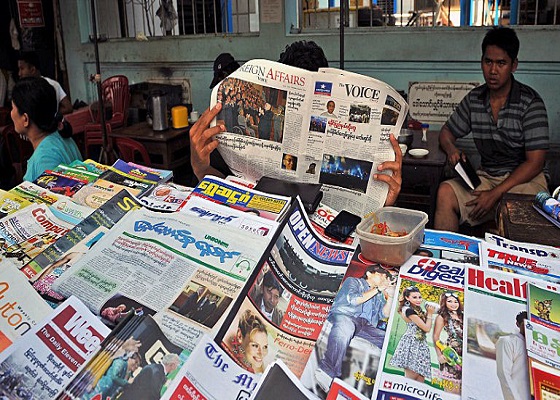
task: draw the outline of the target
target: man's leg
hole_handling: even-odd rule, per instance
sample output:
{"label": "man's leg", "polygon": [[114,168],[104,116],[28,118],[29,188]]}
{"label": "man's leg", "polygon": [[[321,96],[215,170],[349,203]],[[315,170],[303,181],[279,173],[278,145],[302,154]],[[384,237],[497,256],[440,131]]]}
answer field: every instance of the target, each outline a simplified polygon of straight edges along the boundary
{"label": "man's leg", "polygon": [[354,321],[351,317],[341,314],[334,314],[328,319],[333,323],[328,338],[327,348],[323,357],[319,363],[319,367],[331,377],[333,378],[341,376],[342,362],[349,344],[354,335],[355,329]]}
{"label": "man's leg", "polygon": [[456,195],[452,187],[445,182],[442,182],[439,187],[438,191],[434,225],[434,229],[454,232],[458,232],[459,228],[459,215],[460,209]]}

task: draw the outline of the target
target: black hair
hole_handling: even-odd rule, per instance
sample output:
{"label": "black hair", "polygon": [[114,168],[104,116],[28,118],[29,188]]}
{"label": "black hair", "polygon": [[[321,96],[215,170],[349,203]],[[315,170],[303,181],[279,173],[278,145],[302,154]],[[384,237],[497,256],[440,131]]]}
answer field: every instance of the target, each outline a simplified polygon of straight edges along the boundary
{"label": "black hair", "polygon": [[55,89],[43,78],[33,77],[28,77],[18,81],[14,87],[12,94],[12,100],[18,110],[20,115],[27,114],[30,119],[40,130],[49,134],[57,130],[59,122],[62,122],[62,116],[58,111],[58,106]]}
{"label": "black hair", "polygon": [[273,275],[272,271],[268,271],[264,274],[263,281],[263,286],[272,288],[278,290],[280,295],[282,294],[283,290],[283,288]]}
{"label": "black hair", "polygon": [[388,277],[390,277],[391,273],[379,265],[378,264],[374,264],[367,267],[363,274],[362,279],[367,279],[368,276],[367,273],[378,273],[386,275]]}
{"label": "black hair", "polygon": [[38,56],[36,52],[33,52],[29,51],[27,52],[23,52],[19,53],[18,58],[18,60],[24,61],[26,63],[30,65],[35,67],[35,68],[40,70],[40,61]]}
{"label": "black hair", "polygon": [[286,46],[285,50],[280,55],[279,62],[288,65],[312,71],[318,71],[319,68],[328,67],[328,62],[322,48],[313,41],[309,41],[301,40],[303,41],[298,41]]}
{"label": "black hair", "polygon": [[524,320],[527,319],[528,314],[527,311],[520,311],[516,316],[516,322],[518,326],[520,326],[522,325]]}
{"label": "black hair", "polygon": [[501,27],[495,27],[489,30],[486,34],[481,45],[482,51],[482,56],[484,56],[487,46],[493,45],[498,47],[506,52],[513,62],[517,59],[520,46],[520,43],[515,31],[511,28],[499,26]]}

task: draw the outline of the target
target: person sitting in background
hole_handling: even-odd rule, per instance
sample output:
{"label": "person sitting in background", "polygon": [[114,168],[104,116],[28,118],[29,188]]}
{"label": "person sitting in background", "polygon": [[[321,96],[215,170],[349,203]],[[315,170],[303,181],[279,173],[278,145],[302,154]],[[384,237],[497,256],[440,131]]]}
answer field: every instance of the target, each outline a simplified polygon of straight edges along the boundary
{"label": "person sitting in background", "polygon": [[[199,120],[194,124],[189,133],[191,146],[190,147],[191,163],[193,172],[199,181],[206,175],[214,175],[224,178],[225,174],[214,167],[210,160],[210,156],[218,146],[219,143],[214,136],[225,131],[225,126],[221,124],[209,128],[210,123],[222,109],[222,104],[218,103],[211,109],[206,109]],[[298,41],[287,46],[280,56],[279,62],[288,65],[317,72],[319,68],[328,67],[328,62],[322,49],[314,41]],[[390,141],[395,153],[395,160],[382,162],[378,167],[378,172],[391,171],[391,174],[374,174],[374,179],[387,183],[389,188],[385,205],[394,205],[399,194],[402,183],[402,154],[396,138],[391,134]]]}
{"label": "person sitting in background", "polygon": [[12,107],[11,116],[16,132],[26,137],[32,144],[34,151],[27,163],[27,170],[24,176],[24,180],[33,181],[48,169],[53,169],[62,163],[69,164],[76,160],[83,160],[75,141],[70,137],[62,137],[57,130],[58,125],[63,117],[57,111],[57,106],[55,90],[45,79],[36,77],[21,79],[15,86],[12,93]]}
{"label": "person sitting in background", "polygon": [[18,59],[18,70],[19,78],[36,77],[41,77],[45,79],[55,90],[58,107],[58,111],[62,114],[68,114],[73,112],[73,108],[69,98],[58,82],[48,77],[42,77],[40,70],[39,65],[39,59],[36,53],[32,52],[22,52]]}
{"label": "person sitting in background", "polygon": [[513,78],[518,65],[519,39],[512,28],[498,27],[487,32],[482,43],[481,65],[485,83],[467,94],[441,129],[439,139],[441,147],[447,154],[449,163],[453,168],[464,156],[455,145],[456,140],[472,133],[474,142],[481,157],[481,165],[477,174],[482,182],[473,192],[466,188],[458,177],[441,183],[438,192],[434,227],[439,230],[458,231],[460,224],[466,223],[473,227],[493,219],[498,202],[506,192],[532,194],[547,190],[547,182],[543,171],[546,153],[549,148],[549,136],[547,114],[544,102],[536,91]]}

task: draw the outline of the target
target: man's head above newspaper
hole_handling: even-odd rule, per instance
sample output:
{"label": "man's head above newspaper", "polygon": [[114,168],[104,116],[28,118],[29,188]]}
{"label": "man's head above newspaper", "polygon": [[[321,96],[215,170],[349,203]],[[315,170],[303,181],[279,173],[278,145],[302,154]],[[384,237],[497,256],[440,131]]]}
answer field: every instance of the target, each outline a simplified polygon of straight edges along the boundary
{"label": "man's head above newspaper", "polygon": [[280,55],[279,62],[288,65],[312,71],[318,71],[319,68],[328,67],[328,62],[323,50],[319,45],[313,41],[309,41],[301,40],[303,41],[298,41],[286,46],[285,50]]}

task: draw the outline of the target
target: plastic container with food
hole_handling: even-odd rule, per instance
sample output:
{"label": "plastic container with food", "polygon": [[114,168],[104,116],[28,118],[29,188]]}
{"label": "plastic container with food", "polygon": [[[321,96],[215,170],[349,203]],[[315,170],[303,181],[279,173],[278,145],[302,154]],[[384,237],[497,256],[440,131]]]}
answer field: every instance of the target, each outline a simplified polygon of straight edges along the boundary
{"label": "plastic container with food", "polygon": [[[369,260],[394,266],[400,266],[417,250],[423,239],[425,226],[428,220],[427,214],[421,211],[407,209],[394,207],[383,207],[373,215],[363,219],[356,229],[356,234],[360,241],[362,255]],[[371,233],[375,224],[381,224],[386,227],[392,232],[401,232],[402,236],[391,236],[384,234]]]}

